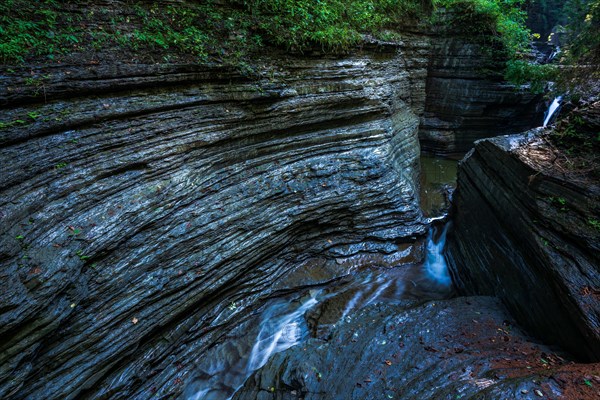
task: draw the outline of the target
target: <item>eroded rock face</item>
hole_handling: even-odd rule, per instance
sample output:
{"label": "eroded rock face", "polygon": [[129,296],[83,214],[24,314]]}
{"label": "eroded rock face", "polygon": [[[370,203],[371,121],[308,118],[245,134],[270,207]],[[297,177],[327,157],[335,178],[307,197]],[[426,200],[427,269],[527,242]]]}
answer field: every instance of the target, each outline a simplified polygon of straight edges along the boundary
{"label": "eroded rock face", "polygon": [[[256,82],[227,69],[190,66],[57,67],[43,72],[46,103],[29,105],[35,89],[23,84],[23,77],[5,77],[2,96],[3,120],[18,121],[1,133],[0,256],[1,295],[0,312],[0,398],[148,398],[151,394],[174,395],[181,392],[198,356],[234,324],[238,324],[258,301],[272,293],[283,274],[318,254],[323,261],[312,269],[343,264],[344,258],[373,253],[392,256],[405,250],[402,243],[426,232],[418,202],[418,107],[419,83],[410,80],[426,70],[407,70],[404,52],[396,47],[380,52],[372,49],[348,58],[287,58],[280,61],[286,68],[272,64],[268,76]],[[345,267],[316,280],[347,272]]]}
{"label": "eroded rock face", "polygon": [[464,40],[446,36],[432,40],[432,48],[427,83],[427,96],[424,116],[421,123],[420,134],[421,144],[425,150],[438,154],[463,154],[471,148],[475,140],[508,133],[518,133],[543,124],[542,96],[531,94],[527,88],[518,88],[504,81],[498,73],[504,67],[501,62],[492,62],[479,45]]}
{"label": "eroded rock face", "polygon": [[600,373],[599,364],[584,367],[585,374],[544,346],[533,343],[514,325],[498,300],[487,297],[467,297],[425,303],[377,304],[352,315],[352,319],[340,324],[328,340],[312,339],[306,343],[277,354],[262,368],[249,378],[233,399],[243,399],[445,399],[475,396],[482,399],[516,398],[520,399],[549,398],[593,398],[598,390],[582,383],[581,377]]}
{"label": "eroded rock face", "polygon": [[581,181],[558,172],[554,164],[557,156],[549,148],[543,139],[525,135],[501,137],[477,142],[474,150],[460,163],[457,189],[454,195],[454,229],[448,237],[448,259],[455,281],[462,293],[494,295],[502,300],[519,322],[549,343],[558,344],[584,360],[600,360],[600,234],[592,222],[600,220],[600,187],[596,181]]}
{"label": "eroded rock face", "polygon": [[229,331],[249,318],[261,301],[276,292],[323,282],[346,273],[356,263],[396,264],[414,260],[409,244],[427,228],[418,204],[418,124],[426,106],[426,79],[430,63],[431,39],[422,33],[406,34],[400,44],[367,44],[351,56],[306,56],[272,55],[256,62],[257,75],[249,78],[233,70],[218,66],[141,64],[59,65],[2,72],[0,90],[3,128],[0,133],[0,291],[0,397],[19,399],[132,398],[179,395],[195,373],[196,361]]}

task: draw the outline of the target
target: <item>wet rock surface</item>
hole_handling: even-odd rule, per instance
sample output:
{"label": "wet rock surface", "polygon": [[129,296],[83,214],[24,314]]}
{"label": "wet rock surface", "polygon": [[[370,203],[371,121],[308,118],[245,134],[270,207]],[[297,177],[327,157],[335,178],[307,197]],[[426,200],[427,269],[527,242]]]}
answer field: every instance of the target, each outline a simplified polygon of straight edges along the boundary
{"label": "wet rock surface", "polygon": [[[252,80],[224,67],[119,65],[90,67],[58,66],[43,72],[45,103],[36,103],[35,91],[13,75],[3,77],[3,119],[20,121],[2,130],[0,191],[0,398],[147,398],[152,395],[171,396],[181,393],[198,358],[226,332],[246,318],[253,307],[276,290],[323,282],[347,273],[354,263],[344,260],[377,254],[390,262],[411,256],[406,244],[427,230],[418,205],[418,107],[418,83],[411,83],[412,73],[425,75],[423,70],[406,71],[405,54],[396,47],[384,52],[367,50],[350,58],[286,58],[267,78]],[[283,275],[317,258],[301,281],[281,285]]]}
{"label": "wet rock surface", "polygon": [[132,399],[179,397],[196,377],[205,354],[241,326],[249,326],[266,298],[337,279],[360,265],[399,265],[414,262],[423,254],[412,243],[426,232],[427,222],[420,211],[418,190],[418,123],[427,106],[426,79],[430,70],[432,38],[409,29],[401,43],[366,43],[352,55],[336,56],[317,52],[296,57],[276,52],[257,61],[252,77],[223,66],[187,64],[147,64],[126,60],[19,67],[0,71],[0,104],[2,116],[0,135],[0,379],[0,398],[18,399],[128,398]]}
{"label": "wet rock surface", "polygon": [[233,395],[253,372],[265,365],[272,356],[293,346],[301,346],[310,336],[327,340],[341,321],[351,321],[356,311],[375,303],[404,300],[411,304],[423,299],[447,298],[453,293],[450,284],[437,282],[421,265],[405,265],[398,267],[366,267],[324,285],[302,288],[283,296],[271,299],[263,306],[255,310],[252,316],[236,326],[212,347],[205,352],[195,367],[195,372],[184,393],[184,397],[193,400],[226,399]]}
{"label": "wet rock surface", "polygon": [[313,339],[276,355],[261,369],[256,372],[235,395],[234,399],[434,399],[477,398],[488,399],[513,398],[526,399],[547,398],[588,399],[598,395],[597,382],[600,369],[598,364],[586,366],[583,370],[546,347],[533,342],[514,324],[504,308],[497,299],[486,297],[468,297],[428,302],[408,301],[372,305],[352,315],[350,319],[339,324],[327,340]]}
{"label": "wet rock surface", "polygon": [[600,186],[597,181],[580,181],[556,169],[556,154],[549,150],[547,141],[535,135],[517,135],[478,141],[474,150],[460,163],[457,189],[454,195],[454,228],[448,239],[448,260],[455,282],[462,293],[499,296],[519,322],[545,341],[560,345],[584,361],[600,361],[600,234],[593,222],[600,220]]}

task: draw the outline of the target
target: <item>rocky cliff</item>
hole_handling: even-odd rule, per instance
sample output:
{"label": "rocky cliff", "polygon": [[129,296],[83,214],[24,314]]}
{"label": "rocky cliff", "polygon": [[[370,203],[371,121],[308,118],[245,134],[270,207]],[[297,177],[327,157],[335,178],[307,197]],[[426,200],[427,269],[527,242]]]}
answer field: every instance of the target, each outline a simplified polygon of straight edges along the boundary
{"label": "rocky cliff", "polygon": [[475,140],[507,133],[517,133],[542,125],[543,115],[541,96],[533,94],[525,87],[516,87],[503,80],[500,72],[503,67],[503,62],[494,62],[480,45],[460,38],[448,36],[433,39],[428,69],[426,106],[420,129],[420,138],[423,149],[436,154],[464,154],[471,148]]}
{"label": "rocky cliff", "polygon": [[128,60],[4,68],[1,75],[0,190],[0,397],[17,399],[126,398],[171,397],[179,395],[196,373],[196,362],[235,325],[249,318],[262,301],[275,293],[321,282],[346,274],[354,265],[374,262],[392,265],[415,260],[414,239],[427,230],[418,203],[419,120],[427,108],[427,120],[476,113],[479,119],[492,107],[502,108],[503,123],[512,119],[515,102],[496,101],[492,86],[476,112],[465,104],[443,115],[456,102],[455,83],[437,85],[442,53],[462,54],[461,45],[452,41],[453,50],[445,50],[433,37],[408,29],[400,43],[366,43],[350,55],[328,56],[318,52],[293,57],[276,51],[254,61],[252,76],[219,65],[149,64]]}
{"label": "rocky cliff", "polygon": [[462,293],[494,295],[503,300],[518,321],[548,343],[559,344],[585,361],[600,360],[600,258],[598,221],[600,212],[600,188],[597,181],[584,179],[556,166],[558,154],[544,137],[532,134],[521,136],[506,136],[477,142],[475,149],[460,163],[457,189],[454,196],[454,229],[448,240],[448,256],[454,279]]}
{"label": "rocky cliff", "polygon": [[[147,398],[152,393],[179,394],[202,352],[248,313],[258,300],[269,296],[282,276],[309,258],[321,257],[312,268],[314,274],[349,257],[378,252],[392,259],[402,251],[402,243],[426,231],[418,205],[416,181],[419,150],[417,131],[424,90],[410,78],[425,74],[422,66],[406,69],[408,48],[368,49],[351,57],[284,57],[260,78],[251,80],[232,70],[185,65],[171,67],[147,65],[96,66],[88,68],[63,66],[34,72],[42,81],[39,86],[28,84],[17,73],[2,77],[3,120],[10,122],[2,132],[0,197],[1,237],[0,393],[3,398]],[[344,267],[322,279],[348,271]]]}

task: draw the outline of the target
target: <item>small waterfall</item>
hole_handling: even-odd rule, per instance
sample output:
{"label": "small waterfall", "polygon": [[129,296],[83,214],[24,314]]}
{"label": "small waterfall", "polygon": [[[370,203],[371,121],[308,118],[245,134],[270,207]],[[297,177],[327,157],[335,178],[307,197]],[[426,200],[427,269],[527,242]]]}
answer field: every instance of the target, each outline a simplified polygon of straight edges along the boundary
{"label": "small waterfall", "polygon": [[449,227],[449,223],[446,224],[436,241],[437,228],[435,227],[430,228],[430,229],[427,241],[427,251],[424,269],[429,278],[444,286],[451,286],[451,280],[443,251],[445,244],[447,231]]}
{"label": "small waterfall", "polygon": [[561,50],[560,47],[557,46],[554,50],[550,55],[547,60],[548,64],[549,63],[559,54]]}
{"label": "small waterfall", "polygon": [[546,115],[543,125],[543,127],[546,127],[550,121],[552,117],[560,106],[562,100],[562,96],[558,96],[558,97],[554,99],[547,112]]}
{"label": "small waterfall", "polygon": [[301,341],[304,335],[301,326],[305,312],[318,302],[313,296],[297,309],[290,313],[282,315],[277,315],[277,309],[267,310],[263,315],[258,336],[251,352],[248,362],[247,371],[248,375],[252,372],[263,366],[273,354],[283,351],[295,345]]}
{"label": "small waterfall", "polygon": [[[318,315],[317,336],[322,328],[325,332],[340,321],[347,321],[352,318],[352,313],[375,302],[393,302],[405,299],[431,299],[444,298],[448,295],[452,284],[443,252],[449,223],[443,227],[437,222],[438,227],[431,226],[426,243],[426,257],[424,263],[407,265],[396,268],[377,268],[356,272],[352,280],[299,294],[300,297],[275,299],[266,304],[259,315],[226,338],[224,342],[207,351],[206,355],[199,361],[197,378],[186,388],[183,398],[190,400],[221,400],[230,399],[252,373],[266,364],[273,355],[305,341],[309,336],[309,323],[305,318],[306,312],[316,307],[323,307],[314,315]],[[310,324],[316,324],[312,318]]]}

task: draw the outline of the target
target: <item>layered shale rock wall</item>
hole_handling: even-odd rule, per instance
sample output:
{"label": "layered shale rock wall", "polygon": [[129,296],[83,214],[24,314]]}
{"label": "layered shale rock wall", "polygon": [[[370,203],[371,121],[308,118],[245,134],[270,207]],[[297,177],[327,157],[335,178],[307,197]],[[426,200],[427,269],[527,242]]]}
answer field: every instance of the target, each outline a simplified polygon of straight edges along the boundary
{"label": "layered shale rock wall", "polygon": [[[195,362],[234,325],[247,318],[262,300],[278,290],[290,290],[283,277],[301,266],[315,275],[300,279],[303,286],[347,273],[349,259],[365,260],[377,256],[379,261],[394,264],[410,258],[405,245],[427,230],[418,203],[419,120],[428,106],[430,118],[441,101],[454,102],[452,90],[446,99],[429,77],[429,90],[437,100],[426,100],[426,81],[430,68],[432,39],[424,34],[406,34],[402,43],[366,45],[349,56],[297,56],[272,54],[255,63],[256,76],[249,78],[227,67],[116,63],[17,68],[3,71],[0,100],[3,121],[0,143],[0,397],[16,399],[135,398],[179,395],[193,375]],[[494,103],[488,90],[486,104]]]}
{"label": "layered shale rock wall", "polygon": [[[402,243],[426,230],[418,204],[418,111],[423,105],[423,78],[426,71],[417,65],[408,71],[404,49],[395,47],[344,58],[286,58],[278,65],[271,63],[268,77],[252,81],[231,70],[186,66],[57,67],[43,72],[43,88],[28,88],[21,78],[5,77],[2,91],[3,119],[18,122],[2,131],[0,157],[3,166],[0,201],[1,233],[0,396],[4,398],[147,398],[152,393],[179,394],[197,358],[262,297],[272,294],[276,282],[292,268],[317,255],[332,266],[346,257],[376,252],[393,257]],[[40,89],[47,101],[28,104]]]}
{"label": "layered shale rock wall", "polygon": [[469,150],[477,139],[510,133],[518,133],[543,124],[542,96],[530,93],[526,87],[519,88],[504,81],[500,73],[503,67],[503,62],[492,62],[480,45],[450,36],[433,39],[427,81],[427,96],[425,110],[420,129],[421,144],[424,150],[438,154],[463,154]]}
{"label": "layered shale rock wall", "polygon": [[560,171],[554,164],[557,156],[545,140],[532,136],[506,136],[477,142],[475,148],[459,166],[458,186],[454,196],[454,228],[448,239],[448,258],[455,282],[463,293],[494,295],[502,300],[521,324],[549,343],[558,344],[586,361],[600,360],[600,253],[598,228],[592,223],[600,219],[600,188],[596,182],[582,181]]}

